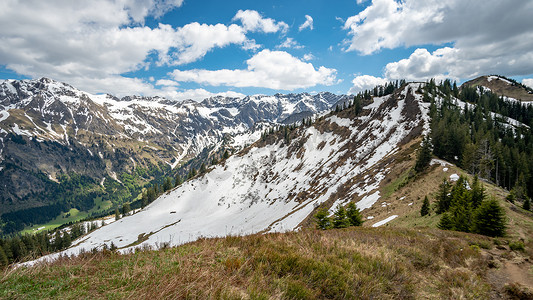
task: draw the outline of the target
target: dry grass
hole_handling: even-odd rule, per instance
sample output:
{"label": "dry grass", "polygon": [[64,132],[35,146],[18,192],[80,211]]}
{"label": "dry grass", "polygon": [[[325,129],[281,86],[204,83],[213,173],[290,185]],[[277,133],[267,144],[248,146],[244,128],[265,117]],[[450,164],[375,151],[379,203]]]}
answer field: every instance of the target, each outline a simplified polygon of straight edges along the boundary
{"label": "dry grass", "polygon": [[477,248],[469,246],[468,240],[474,240],[481,244],[486,238],[472,235],[434,230],[354,228],[350,229],[324,231],[308,230],[292,233],[206,239],[178,247],[152,251],[141,251],[122,256],[111,252],[84,255],[73,259],[66,258],[53,264],[7,271],[0,280],[0,298],[60,298],[64,299],[81,298],[131,298],[252,299],[307,299],[326,298],[339,299],[354,298],[363,299],[468,298],[485,298],[491,290],[489,285],[484,282],[483,275],[487,264]]}

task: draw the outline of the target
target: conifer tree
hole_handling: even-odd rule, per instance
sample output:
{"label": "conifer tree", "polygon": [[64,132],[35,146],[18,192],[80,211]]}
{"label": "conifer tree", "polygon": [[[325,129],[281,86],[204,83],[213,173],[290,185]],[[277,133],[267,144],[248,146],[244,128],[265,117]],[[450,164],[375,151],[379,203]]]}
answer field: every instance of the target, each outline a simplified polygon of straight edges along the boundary
{"label": "conifer tree", "polygon": [[350,202],[347,207],[346,212],[346,214],[351,226],[361,226],[363,222],[361,213],[357,207],[354,202]]}
{"label": "conifer tree", "polygon": [[452,205],[450,209],[451,213],[451,217],[454,225],[453,226],[454,230],[466,232],[469,232],[471,228],[472,210],[469,192],[465,190],[462,194],[456,194],[452,199]]}
{"label": "conifer tree", "polygon": [[429,215],[430,211],[430,204],[427,195],[426,195],[423,202],[420,213],[421,213],[421,216],[424,216]]}
{"label": "conifer tree", "polygon": [[522,209],[523,208],[525,210],[529,211],[531,208],[531,202],[530,204],[531,200],[528,198],[526,198],[523,203]]}
{"label": "conifer tree", "polygon": [[446,179],[444,179],[442,183],[439,185],[439,189],[437,195],[437,214],[440,214],[445,212],[449,209],[451,202],[451,198],[449,194],[450,192],[450,185]]}
{"label": "conifer tree", "polygon": [[417,155],[416,163],[415,164],[415,168],[414,166],[416,172],[419,173],[425,170],[429,165],[431,161],[431,144],[429,138],[425,137],[421,143],[421,147]]}
{"label": "conifer tree", "polygon": [[360,114],[362,110],[362,105],[361,100],[359,95],[358,95],[354,97],[353,108],[352,108],[354,113],[356,116]]}
{"label": "conifer tree", "polygon": [[475,213],[473,224],[473,232],[493,237],[505,235],[506,221],[505,213],[503,209],[493,197],[492,199],[484,201],[478,208]]}
{"label": "conifer tree", "polygon": [[115,210],[115,219],[117,222],[120,218],[120,215],[118,207],[116,207]]}
{"label": "conifer tree", "polygon": [[347,216],[346,210],[342,205],[338,205],[334,214],[332,222],[334,228],[345,228],[350,226],[350,221]]}
{"label": "conifer tree", "polygon": [[123,210],[123,215],[126,215],[130,212],[131,208],[129,203],[124,203],[123,206],[122,212]]}
{"label": "conifer tree", "polygon": [[61,249],[65,249],[69,247],[70,247],[72,241],[71,236],[68,232],[63,232],[61,240]]}
{"label": "conifer tree", "polygon": [[205,163],[202,163],[200,169],[200,174],[204,174],[208,171],[207,170]]}
{"label": "conifer tree", "polygon": [[172,187],[172,181],[170,177],[166,177],[164,182],[163,185],[163,189],[164,191],[168,191],[168,190],[172,189],[173,185]]}
{"label": "conifer tree", "polygon": [[141,202],[141,208],[143,208],[147,206],[149,202],[148,199],[148,193],[147,191],[143,191],[142,193]]}
{"label": "conifer tree", "polygon": [[182,180],[180,175],[178,173],[175,178],[175,182],[174,186],[178,186],[182,184]]}
{"label": "conifer tree", "polygon": [[229,154],[228,150],[225,150],[224,154],[223,152],[223,159],[225,159],[229,158],[230,154]]}
{"label": "conifer tree", "polygon": [[26,246],[20,238],[17,238],[13,241],[12,246],[13,244],[12,250],[13,248],[13,255],[16,261],[17,260],[22,260],[27,254],[27,250]]}
{"label": "conifer tree", "polygon": [[485,190],[483,186],[479,181],[478,176],[476,175],[473,180],[471,193],[472,195],[472,200],[471,198],[472,204],[472,208],[475,209],[480,205],[485,198],[486,197]]}
{"label": "conifer tree", "polygon": [[318,211],[314,216],[316,223],[316,225],[317,229],[321,229],[324,230],[328,229],[332,227],[331,220],[328,215],[329,215],[328,210],[324,208],[323,208],[319,210]]}
{"label": "conifer tree", "polygon": [[446,230],[452,230],[454,229],[454,225],[450,216],[448,213],[444,213],[441,218],[437,226],[439,229]]}
{"label": "conifer tree", "polygon": [[0,269],[2,269],[8,266],[9,262],[9,261],[6,254],[5,253],[2,247],[0,245]]}

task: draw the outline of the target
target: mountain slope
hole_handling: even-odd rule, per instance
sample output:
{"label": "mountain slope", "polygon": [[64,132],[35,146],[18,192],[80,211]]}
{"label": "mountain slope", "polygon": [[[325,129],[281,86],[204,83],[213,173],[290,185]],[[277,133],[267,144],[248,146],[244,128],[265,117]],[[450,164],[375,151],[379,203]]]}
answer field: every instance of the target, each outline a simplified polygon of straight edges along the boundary
{"label": "mountain slope", "polygon": [[[134,198],[144,183],[157,178],[182,163],[194,157],[207,148],[227,146],[241,148],[257,139],[264,126],[291,121],[301,120],[296,116],[305,116],[323,112],[349,96],[320,93],[315,95],[297,94],[267,96],[259,95],[246,97],[242,99],[217,97],[207,99],[200,103],[189,100],[180,102],[157,97],[126,97],[119,99],[110,95],[91,95],[66,84],[44,78],[38,80],[4,81],[0,84],[0,213],[45,206],[72,197],[63,195],[58,196],[56,190],[71,183],[73,176],[85,176],[82,194],[93,192],[117,202]],[[121,195],[113,195],[113,189],[104,185],[111,183],[121,185]],[[65,206],[85,209],[92,204],[73,203]],[[131,185],[123,184],[127,180],[132,181]]]}
{"label": "mountain slope", "polygon": [[533,101],[533,90],[523,85],[518,83],[514,80],[512,81],[502,76],[491,75],[489,76],[482,76],[472,80],[468,81],[463,84],[465,86],[481,86],[492,91],[493,93],[511,98],[511,101],[516,100],[520,101],[524,104],[531,104],[531,101]]}
{"label": "mountain slope", "polygon": [[490,238],[462,233],[426,229],[364,228],[359,227],[339,230],[318,231],[305,229],[301,231],[282,234],[258,234],[249,236],[214,239],[204,239],[178,247],[120,255],[107,251],[96,254],[88,253],[77,258],[61,260],[50,265],[42,265],[31,268],[19,268],[0,277],[0,297],[8,298],[20,295],[31,298],[118,298],[137,299],[164,298],[175,299],[188,298],[211,299],[227,298],[234,299],[457,299],[465,298],[482,299],[500,299],[506,296],[505,290],[491,284],[489,266],[496,259],[514,253],[507,251],[489,260],[479,249],[478,244],[493,248]]}
{"label": "mountain slope", "polygon": [[[427,111],[429,104],[421,101],[422,95],[416,93],[419,84],[409,84],[391,95],[373,99],[372,103],[364,107],[363,113],[355,117],[353,110],[347,109],[338,114],[329,115],[317,121],[311,126],[297,129],[282,139],[282,132],[271,135],[242,152],[229,158],[206,174],[188,182],[163,195],[143,210],[104,227],[73,243],[75,246],[62,253],[75,254],[83,249],[87,250],[113,244],[128,252],[132,247],[155,246],[165,243],[176,245],[195,240],[201,237],[222,236],[230,234],[248,234],[256,232],[276,232],[292,230],[303,224],[313,211],[322,204],[330,207],[356,200],[359,209],[369,208],[381,197],[378,188],[389,172],[395,158],[393,154],[402,151],[428,127]],[[43,259],[53,258],[56,254]]]}

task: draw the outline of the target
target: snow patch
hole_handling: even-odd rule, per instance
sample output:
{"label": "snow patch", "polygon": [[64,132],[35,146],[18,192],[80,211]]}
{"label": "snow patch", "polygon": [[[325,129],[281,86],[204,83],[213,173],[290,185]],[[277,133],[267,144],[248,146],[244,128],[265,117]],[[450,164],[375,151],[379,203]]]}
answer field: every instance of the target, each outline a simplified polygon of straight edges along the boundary
{"label": "snow patch", "polygon": [[383,225],[393,220],[399,216],[397,215],[393,215],[383,220],[379,221],[372,225],[372,227],[378,227]]}

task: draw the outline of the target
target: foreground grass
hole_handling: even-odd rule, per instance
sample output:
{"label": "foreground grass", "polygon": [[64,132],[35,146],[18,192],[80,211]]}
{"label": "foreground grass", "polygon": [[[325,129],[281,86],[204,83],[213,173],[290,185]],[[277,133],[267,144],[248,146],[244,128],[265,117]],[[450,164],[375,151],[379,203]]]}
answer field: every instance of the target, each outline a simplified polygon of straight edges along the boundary
{"label": "foreground grass", "polygon": [[108,252],[83,255],[73,259],[65,258],[52,264],[6,271],[0,279],[0,298],[60,298],[64,299],[83,298],[186,298],[201,299],[210,298],[241,299],[306,299],[321,298],[344,299],[348,298],[369,299],[470,298],[487,298],[492,288],[482,279],[487,264],[477,247],[469,246],[474,243],[488,243],[488,238],[473,235],[435,230],[415,230],[391,228],[350,228],[352,229],[322,231],[308,230],[292,233],[206,239],[178,247],[152,251],[141,251],[125,255]]}

